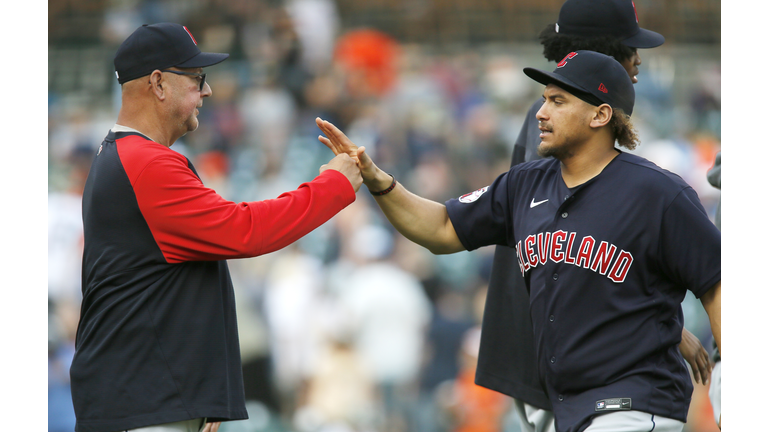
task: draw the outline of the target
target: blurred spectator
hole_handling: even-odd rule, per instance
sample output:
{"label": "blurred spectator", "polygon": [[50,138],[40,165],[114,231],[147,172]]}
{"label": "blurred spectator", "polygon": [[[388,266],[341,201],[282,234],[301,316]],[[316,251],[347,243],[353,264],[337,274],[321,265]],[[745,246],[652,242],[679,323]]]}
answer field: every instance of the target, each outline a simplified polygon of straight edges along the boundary
{"label": "blurred spectator", "polygon": [[303,252],[295,243],[277,256],[266,276],[264,308],[267,322],[270,333],[271,349],[274,361],[274,373],[283,409],[290,413],[295,408],[296,398],[310,375],[315,370],[319,352],[317,305],[319,301],[324,269],[320,260]]}
{"label": "blurred spectator", "polygon": [[367,364],[353,348],[352,329],[349,325],[340,325],[329,334],[324,348],[318,354],[317,365],[307,384],[306,403],[297,411],[295,423],[301,431],[312,431],[337,425],[342,425],[356,431],[372,429],[378,419],[376,408],[376,390],[372,375]]}
{"label": "blurred spectator", "polygon": [[445,401],[447,409],[452,413],[455,423],[452,432],[502,432],[503,416],[511,405],[512,399],[505,395],[474,384],[474,379],[480,342],[480,327],[476,326],[465,334],[460,355],[461,359],[461,369],[455,381],[450,398]]}
{"label": "blurred spectator", "polygon": [[360,227],[351,238],[351,247],[357,262],[353,270],[339,285],[339,300],[343,308],[349,312],[354,330],[354,346],[361,358],[371,369],[372,377],[383,397],[386,420],[383,431],[410,430],[412,421],[410,410],[416,398],[418,374],[421,361],[423,342],[430,316],[429,302],[419,281],[387,259],[392,250],[392,235],[382,227],[369,225]]}
{"label": "blurred spectator", "polygon": [[338,13],[335,2],[331,0],[286,0],[286,7],[295,25],[303,49],[301,55],[302,62],[309,71],[315,74],[329,67],[331,63],[336,36],[340,25]]}
{"label": "blurred spectator", "polygon": [[49,300],[48,316],[48,432],[70,432],[74,429],[76,420],[72,402],[69,373],[69,369],[75,351],[74,338],[79,310],[70,303],[64,303],[60,306]]}
{"label": "blurred spectator", "polygon": [[400,48],[397,42],[385,33],[371,29],[360,29],[347,32],[336,41],[335,58],[348,72],[347,91],[355,98],[364,99],[370,97],[380,97],[392,88],[396,81],[397,62]]}
{"label": "blurred spectator", "polygon": [[417,431],[428,432],[442,430],[438,408],[435,404],[437,390],[441,384],[454,380],[459,374],[459,355],[466,332],[475,325],[468,317],[468,305],[465,295],[447,288],[442,284],[439,289],[433,307],[433,312],[425,347],[425,359],[421,374],[418,423]]}

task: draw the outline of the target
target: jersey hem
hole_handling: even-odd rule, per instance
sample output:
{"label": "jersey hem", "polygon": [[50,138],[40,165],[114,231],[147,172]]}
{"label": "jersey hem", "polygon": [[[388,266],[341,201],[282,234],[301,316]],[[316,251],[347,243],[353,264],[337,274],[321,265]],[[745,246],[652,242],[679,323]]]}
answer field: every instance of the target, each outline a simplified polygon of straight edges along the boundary
{"label": "jersey hem", "polygon": [[520,400],[537,408],[551,411],[552,407],[546,395],[543,391],[531,387],[527,385],[509,380],[486,371],[478,370],[475,377],[475,384]]}
{"label": "jersey hem", "polygon": [[135,416],[119,419],[95,420],[84,421],[78,420],[75,429],[76,432],[108,432],[121,431],[162,424],[189,420],[199,418],[215,418],[219,421],[224,421],[243,420],[248,419],[248,415],[247,410],[207,409],[198,409],[187,411],[177,411]]}

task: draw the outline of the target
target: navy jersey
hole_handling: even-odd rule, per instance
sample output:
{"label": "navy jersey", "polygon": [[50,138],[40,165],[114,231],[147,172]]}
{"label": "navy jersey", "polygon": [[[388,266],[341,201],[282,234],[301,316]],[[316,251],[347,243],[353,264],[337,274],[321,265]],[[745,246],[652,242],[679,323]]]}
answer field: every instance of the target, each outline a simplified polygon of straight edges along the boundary
{"label": "navy jersey", "polygon": [[83,198],[84,243],[81,315],[77,331],[76,350],[70,371],[77,432],[109,432],[204,417],[212,421],[247,419],[245,404],[233,286],[225,259],[248,257],[269,253],[288,245],[331,218],[355,199],[355,190],[340,172],[328,169],[312,181],[268,201],[234,203],[226,200],[203,185],[190,161],[178,153],[137,133],[110,132],[97,152],[85,186]]}
{"label": "navy jersey", "polygon": [[[500,392],[539,408],[551,410],[551,405],[538,376],[529,307],[529,295],[521,273],[508,263],[516,261],[516,250],[511,247],[500,245],[496,247],[483,317],[481,337],[475,381],[479,385]],[[543,104],[543,98],[539,98],[529,109],[514,147],[511,166],[540,158],[536,152],[541,139],[536,114]]]}
{"label": "navy jersey", "polygon": [[561,432],[576,432],[587,426],[591,416],[617,409],[632,409],[685,421],[692,391],[690,375],[678,349],[683,323],[681,303],[688,289],[699,297],[720,280],[720,233],[708,218],[695,192],[679,177],[634,154],[619,153],[598,176],[570,190],[563,181],[559,161],[550,158],[517,165],[487,187],[445,203],[458,236],[467,250],[494,244],[515,247],[519,272],[523,275],[530,294],[529,304],[539,372],[555,414],[557,429]]}

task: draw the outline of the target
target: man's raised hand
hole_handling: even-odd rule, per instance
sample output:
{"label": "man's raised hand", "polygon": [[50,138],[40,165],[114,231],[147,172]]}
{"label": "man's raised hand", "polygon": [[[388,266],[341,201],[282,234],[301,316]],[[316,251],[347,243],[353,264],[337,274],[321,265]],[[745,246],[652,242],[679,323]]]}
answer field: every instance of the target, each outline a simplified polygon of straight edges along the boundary
{"label": "man's raised hand", "polygon": [[316,121],[317,125],[326,136],[318,136],[319,141],[332,150],[335,155],[346,153],[358,163],[357,152],[358,147],[341,131],[336,126],[329,122],[321,119],[317,116]]}

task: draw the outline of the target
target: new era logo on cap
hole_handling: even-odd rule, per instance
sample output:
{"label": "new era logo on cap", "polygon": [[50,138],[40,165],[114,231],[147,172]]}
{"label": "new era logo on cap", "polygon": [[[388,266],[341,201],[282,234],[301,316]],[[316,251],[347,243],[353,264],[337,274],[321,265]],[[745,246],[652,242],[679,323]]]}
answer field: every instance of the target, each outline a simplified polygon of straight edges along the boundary
{"label": "new era logo on cap", "polygon": [[605,87],[603,83],[600,83],[598,90],[604,93],[608,93],[608,89]]}

